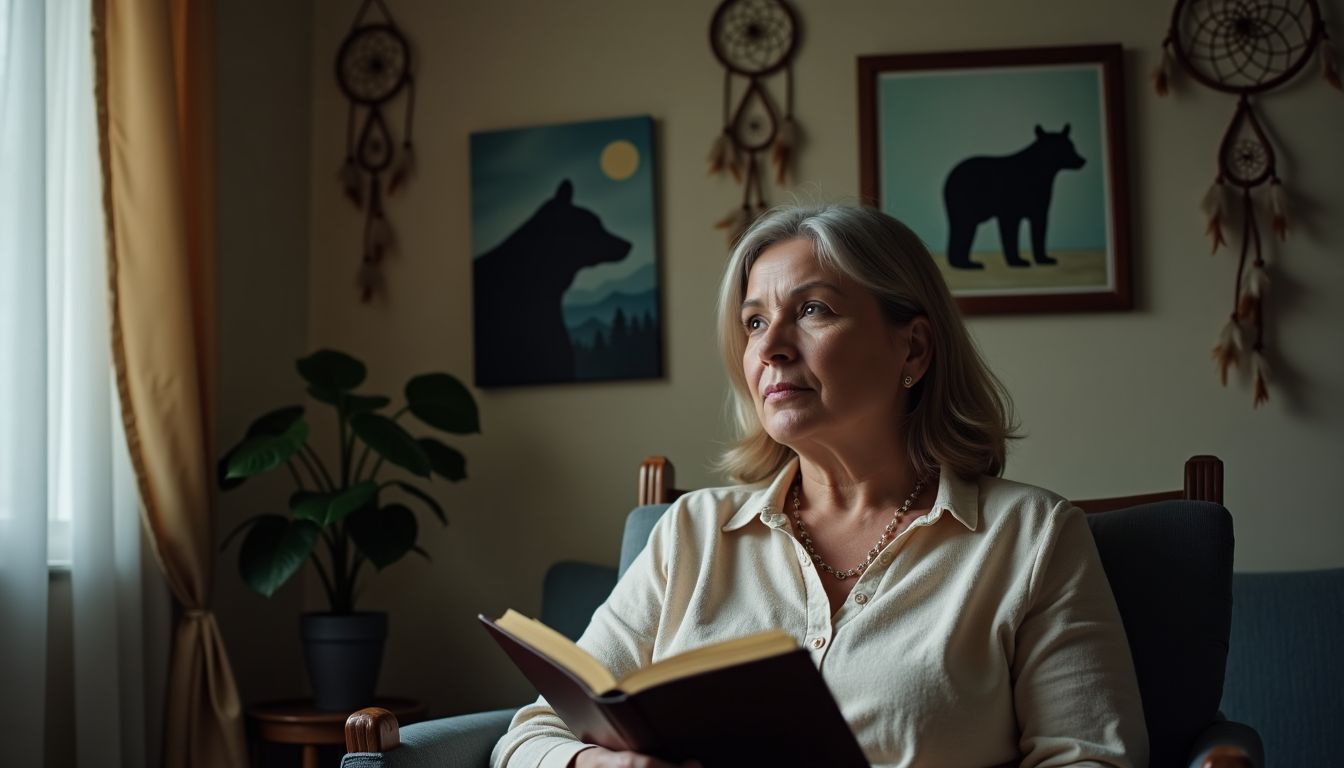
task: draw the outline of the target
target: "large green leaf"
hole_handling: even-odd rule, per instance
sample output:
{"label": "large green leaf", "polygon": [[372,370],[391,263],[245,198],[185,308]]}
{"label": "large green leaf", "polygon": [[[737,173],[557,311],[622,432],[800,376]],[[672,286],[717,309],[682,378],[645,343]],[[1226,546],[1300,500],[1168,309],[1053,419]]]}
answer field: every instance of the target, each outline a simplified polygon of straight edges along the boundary
{"label": "large green leaf", "polygon": [[325,526],[327,511],[333,494],[307,491],[299,491],[291,495],[289,505],[290,512],[295,518],[309,521],[319,526]]}
{"label": "large green leaf", "polygon": [[253,523],[240,548],[239,561],[240,574],[249,587],[260,594],[270,597],[301,568],[311,553],[319,531],[317,526],[305,520],[291,520],[279,515],[262,515]]}
{"label": "large green leaf", "polygon": [[307,393],[316,400],[339,408],[341,395],[337,392],[329,392],[310,385],[306,389]]}
{"label": "large green leaf", "polygon": [[324,348],[296,361],[298,373],[314,388],[324,393],[336,393],[347,392],[359,386],[365,380],[366,368],[362,362],[344,353]]}
{"label": "large green leaf", "polygon": [[247,431],[247,437],[282,435],[294,425],[304,414],[304,407],[300,405],[293,405],[276,409],[265,414],[253,421]]}
{"label": "large green leaf", "polygon": [[307,439],[309,428],[307,422],[301,418],[291,424],[282,435],[261,435],[249,438],[234,449],[228,457],[226,478],[248,477],[271,470],[283,464],[301,448]]}
{"label": "large green leaf", "polygon": [[291,496],[290,509],[294,517],[312,522],[322,528],[339,522],[353,512],[375,500],[378,492],[378,486],[369,480],[356,484],[342,491],[323,493],[299,492]]}
{"label": "large green leaf", "polygon": [[415,497],[425,504],[436,516],[444,525],[448,524],[445,512],[440,504],[434,498],[424,491],[417,487],[409,483],[401,481],[393,481],[392,484],[396,486],[406,493]]}
{"label": "large green leaf", "polygon": [[434,473],[444,478],[455,482],[466,478],[466,459],[460,452],[432,438],[419,438],[417,443],[421,449],[428,457]]}
{"label": "large green leaf", "polygon": [[229,476],[229,466],[239,448],[251,438],[284,434],[304,414],[304,407],[295,405],[283,407],[267,413],[257,419],[249,426],[243,439],[224,454],[217,463],[217,484],[220,489],[226,491],[243,484],[245,477]]}
{"label": "large green leaf", "polygon": [[376,499],[378,492],[378,486],[372,481],[362,481],[335,495],[331,500],[327,510],[326,523],[330,525],[339,522],[347,517],[352,513],[368,505]]}
{"label": "large green leaf", "polygon": [[351,425],[356,435],[373,450],[387,460],[404,468],[419,476],[426,477],[430,475],[431,467],[429,459],[411,435],[392,420],[374,413],[364,413],[352,418]]}
{"label": "large green leaf", "polygon": [[391,504],[382,508],[366,507],[348,517],[347,530],[360,551],[380,570],[400,559],[415,546],[417,531],[416,519],[410,509],[401,504]]}
{"label": "large green leaf", "polygon": [[344,406],[346,413],[352,415],[379,410],[390,403],[390,398],[380,395],[368,396],[349,394],[344,397]]}
{"label": "large green leaf", "polygon": [[415,416],[428,425],[454,434],[467,434],[480,432],[479,415],[476,403],[469,390],[457,378],[445,373],[432,373],[414,377],[406,385],[405,392],[408,408]]}

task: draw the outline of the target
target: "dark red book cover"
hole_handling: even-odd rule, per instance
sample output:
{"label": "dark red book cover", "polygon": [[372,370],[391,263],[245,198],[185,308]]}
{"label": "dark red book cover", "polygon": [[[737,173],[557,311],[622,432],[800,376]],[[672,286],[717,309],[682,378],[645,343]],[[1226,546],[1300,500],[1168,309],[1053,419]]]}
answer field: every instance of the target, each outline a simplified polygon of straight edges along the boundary
{"label": "dark red book cover", "polygon": [[753,765],[790,766],[826,766],[830,768],[865,768],[869,765],[821,675],[804,649],[676,679],[628,695],[622,692],[590,693],[584,683],[541,653],[481,615],[481,622],[574,734],[583,741],[617,750],[632,750],[671,761],[698,759],[705,767]]}

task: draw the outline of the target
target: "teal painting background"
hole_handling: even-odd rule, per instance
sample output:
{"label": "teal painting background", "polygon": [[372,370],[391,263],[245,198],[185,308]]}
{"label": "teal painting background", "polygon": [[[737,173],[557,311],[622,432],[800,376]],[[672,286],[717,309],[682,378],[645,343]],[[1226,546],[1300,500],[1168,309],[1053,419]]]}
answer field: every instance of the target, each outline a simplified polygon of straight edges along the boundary
{"label": "teal painting background", "polygon": [[[1101,75],[1100,65],[881,72],[878,79],[878,148],[881,209],[909,224],[937,257],[946,254],[948,233],[942,190],[948,174],[961,161],[973,156],[998,156],[1016,153],[1035,141],[1035,125],[1054,133],[1070,123],[1070,137],[1086,164],[1081,170],[1062,170],[1055,178],[1047,236],[1049,251],[1109,251]],[[971,252],[1002,252],[996,220],[990,219],[979,226]],[[1030,258],[1029,228],[1025,221],[1019,232],[1019,245],[1025,257]]]}

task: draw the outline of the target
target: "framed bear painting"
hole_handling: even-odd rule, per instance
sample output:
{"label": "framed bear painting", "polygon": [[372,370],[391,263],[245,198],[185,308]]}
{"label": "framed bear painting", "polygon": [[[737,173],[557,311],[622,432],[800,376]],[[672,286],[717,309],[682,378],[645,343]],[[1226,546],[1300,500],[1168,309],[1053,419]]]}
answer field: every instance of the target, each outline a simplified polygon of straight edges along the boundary
{"label": "framed bear painting", "polygon": [[1121,46],[1093,46],[859,57],[861,190],[864,200],[908,224],[928,246],[964,313],[1124,310],[1132,307]]}
{"label": "framed bear painting", "polygon": [[474,133],[470,136],[475,382],[480,387],[529,385],[598,380],[657,378],[663,374],[654,189],[653,120],[645,116]]}

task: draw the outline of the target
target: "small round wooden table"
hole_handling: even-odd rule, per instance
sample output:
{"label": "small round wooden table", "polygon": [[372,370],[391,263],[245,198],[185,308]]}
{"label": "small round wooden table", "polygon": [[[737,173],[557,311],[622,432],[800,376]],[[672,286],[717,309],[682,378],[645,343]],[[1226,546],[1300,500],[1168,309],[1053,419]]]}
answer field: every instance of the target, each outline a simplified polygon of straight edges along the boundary
{"label": "small round wooden table", "polygon": [[[254,729],[255,738],[262,743],[296,744],[302,746],[302,768],[317,768],[320,745],[344,745],[344,728],[346,720],[351,713],[317,710],[310,699],[289,699],[261,703],[248,708],[247,715]],[[377,698],[371,705],[392,711],[401,726],[423,719],[426,711],[424,705],[414,699],[396,698]]]}

